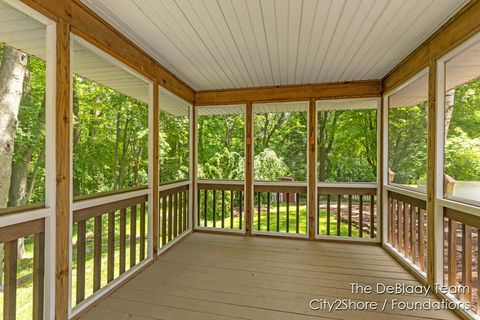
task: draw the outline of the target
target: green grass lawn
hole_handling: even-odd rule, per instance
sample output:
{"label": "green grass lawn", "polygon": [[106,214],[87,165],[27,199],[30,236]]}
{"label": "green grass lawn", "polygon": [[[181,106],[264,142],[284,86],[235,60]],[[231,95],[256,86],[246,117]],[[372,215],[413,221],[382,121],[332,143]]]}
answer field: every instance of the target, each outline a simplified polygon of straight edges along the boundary
{"label": "green grass lawn", "polygon": [[[258,223],[258,210],[256,206],[253,215],[254,230],[277,232],[277,209],[276,204],[272,203],[270,210],[270,218],[268,221],[268,217],[266,207],[261,208],[260,223],[260,227]],[[287,233],[287,207],[285,203],[281,203],[279,207],[278,231],[283,233]],[[307,220],[308,222],[306,205],[304,204],[299,206],[299,217],[298,226],[299,230],[298,234],[302,234],[305,235],[307,231]],[[288,233],[296,234],[296,208],[294,204],[291,204],[289,208],[289,228]],[[327,235],[327,212],[324,210],[320,210],[319,220],[319,235]],[[330,235],[336,235],[337,227],[337,222],[335,213],[330,212]],[[348,225],[345,221],[341,221],[340,226],[340,236],[348,237]],[[239,229],[239,216],[234,214],[233,225],[233,229]],[[352,237],[359,237],[359,228],[352,224]],[[225,219],[225,229],[230,229],[230,218],[228,215]],[[217,216],[216,223],[216,228],[221,228],[221,218]],[[207,227],[214,227],[213,219],[207,221]],[[365,230],[362,237],[366,238],[370,236]],[[204,219],[200,218],[200,226],[204,226]],[[244,223],[244,219],[242,219],[242,223]],[[344,220],[346,217],[342,217]]]}

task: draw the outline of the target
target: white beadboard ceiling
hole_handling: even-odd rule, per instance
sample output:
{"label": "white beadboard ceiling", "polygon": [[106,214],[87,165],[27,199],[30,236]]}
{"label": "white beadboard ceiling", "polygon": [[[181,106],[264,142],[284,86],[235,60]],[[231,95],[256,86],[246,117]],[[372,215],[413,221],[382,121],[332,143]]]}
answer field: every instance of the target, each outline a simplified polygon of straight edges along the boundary
{"label": "white beadboard ceiling", "polygon": [[468,0],[81,0],[89,7],[196,90],[300,84],[372,79],[382,78],[397,64],[465,4]]}

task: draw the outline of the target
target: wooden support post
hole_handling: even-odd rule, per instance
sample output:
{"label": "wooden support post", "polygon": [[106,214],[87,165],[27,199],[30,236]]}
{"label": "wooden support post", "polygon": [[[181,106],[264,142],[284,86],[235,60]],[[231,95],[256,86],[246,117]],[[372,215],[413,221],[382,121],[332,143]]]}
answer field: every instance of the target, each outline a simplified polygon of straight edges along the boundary
{"label": "wooden support post", "polygon": [[191,116],[190,123],[191,121],[189,135],[191,152],[190,153],[190,161],[189,165],[190,171],[190,177],[191,187],[189,193],[189,197],[191,193],[192,202],[190,206],[190,201],[188,207],[191,212],[191,226],[192,230],[197,226],[199,226],[200,220],[200,193],[198,192],[196,183],[197,179],[197,165],[198,161],[197,156],[197,149],[196,145],[197,141],[197,117],[195,109],[195,105],[190,106],[192,109],[190,115]]}
{"label": "wooden support post", "polygon": [[246,235],[251,235],[252,216],[253,206],[253,140],[253,110],[251,102],[247,102],[246,107],[246,148],[245,153],[246,157],[245,180],[246,185],[245,200],[245,225]]}
{"label": "wooden support post", "polygon": [[159,227],[160,229],[159,220],[159,105],[159,93],[158,82],[154,80],[153,85],[153,145],[151,146],[153,154],[152,175],[153,175],[152,184],[153,184],[152,188],[153,192],[152,199],[153,204],[148,204],[152,206],[152,226],[153,224],[152,241],[153,255],[154,259],[158,256],[159,238]]}
{"label": "wooden support post", "polygon": [[308,145],[308,231],[309,239],[314,241],[315,237],[315,233],[316,197],[317,192],[316,187],[316,149],[317,145],[316,124],[316,102],[314,98],[311,98],[309,102],[309,119],[308,124],[309,128],[308,130],[309,134]]}
{"label": "wooden support post", "polygon": [[69,261],[70,239],[70,185],[71,181],[70,160],[71,153],[70,142],[71,108],[70,85],[71,81],[70,66],[70,25],[60,18],[57,23],[56,64],[56,158],[56,246],[55,287],[55,317],[57,320],[68,319],[69,293]]}
{"label": "wooden support post", "polygon": [[436,183],[437,139],[437,130],[436,126],[437,122],[436,83],[436,60],[434,57],[430,60],[429,67],[428,100],[428,115],[427,124],[428,128],[427,149],[428,158],[427,163],[427,236],[427,283],[432,286],[441,279],[442,273],[438,274],[438,258],[441,253],[435,243],[442,243],[441,237],[443,236],[443,222],[440,226],[436,218],[435,197],[436,199]]}

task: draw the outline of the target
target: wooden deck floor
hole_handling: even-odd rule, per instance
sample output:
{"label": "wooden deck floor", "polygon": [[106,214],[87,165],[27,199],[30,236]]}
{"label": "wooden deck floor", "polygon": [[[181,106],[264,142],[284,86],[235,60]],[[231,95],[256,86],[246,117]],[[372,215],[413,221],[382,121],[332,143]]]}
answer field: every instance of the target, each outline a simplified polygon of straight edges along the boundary
{"label": "wooden deck floor", "polygon": [[378,301],[380,309],[385,298],[406,301],[423,301],[436,298],[417,295],[352,295],[349,283],[354,282],[373,285],[377,283],[391,284],[400,283],[419,285],[416,280],[379,247],[368,245],[359,245],[253,237],[247,237],[193,233],[161,257],[154,263],[83,315],[82,319],[138,319],[206,319],[210,320],[231,319],[311,319],[315,318],[338,319],[458,319],[452,311],[396,311],[387,307],[384,313],[367,311],[314,311],[309,308],[310,299],[328,299],[331,303],[336,299],[351,298],[357,301]]}

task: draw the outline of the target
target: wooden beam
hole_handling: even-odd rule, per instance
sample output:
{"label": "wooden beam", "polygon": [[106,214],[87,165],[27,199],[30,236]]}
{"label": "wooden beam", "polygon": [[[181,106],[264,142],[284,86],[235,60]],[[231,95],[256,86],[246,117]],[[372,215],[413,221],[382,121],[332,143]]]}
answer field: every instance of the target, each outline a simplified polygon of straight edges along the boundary
{"label": "wooden beam", "polygon": [[383,78],[383,92],[386,92],[401,84],[420,71],[428,66],[431,58],[437,59],[465,41],[475,34],[480,32],[480,1],[474,0],[469,3],[450,19],[438,30],[400,63]]}
{"label": "wooden beam", "polygon": [[168,70],[157,62],[144,51],[97,15],[86,6],[79,1],[73,0],[57,1],[45,0],[22,0],[23,2],[52,19],[56,20],[61,19],[71,25],[72,32],[85,39],[138,72],[153,80],[157,80],[158,84],[187,101],[193,104],[194,98],[194,90]]}
{"label": "wooden beam", "polygon": [[320,99],[363,98],[368,97],[379,97],[381,94],[381,80],[367,80],[365,81],[341,82],[301,85],[278,86],[220,90],[202,91],[198,91],[195,96],[195,104],[200,106],[245,103],[249,101],[258,102],[283,101],[305,101],[311,98]]}
{"label": "wooden beam", "polygon": [[316,184],[316,165],[317,161],[316,156],[317,141],[316,118],[316,102],[314,98],[311,98],[309,102],[309,119],[308,126],[309,124],[308,157],[308,215],[309,219],[308,221],[309,239],[314,241],[316,230],[315,226],[317,189]]}
{"label": "wooden beam", "polygon": [[151,204],[153,217],[152,219],[153,229],[152,237],[153,245],[153,256],[155,260],[158,254],[159,240],[159,170],[159,93],[158,82],[154,80],[153,87],[153,146],[151,146],[153,155],[153,162],[152,166],[153,184],[152,188],[153,192],[152,199],[153,203]]}
{"label": "wooden beam", "polygon": [[253,168],[253,111],[252,102],[247,102],[246,107],[246,119],[245,123],[246,127],[246,148],[245,153],[246,157],[245,162],[246,162],[245,175],[245,229],[247,235],[251,235],[252,216],[253,206],[253,183],[254,181]]}
{"label": "wooden beam", "polygon": [[70,84],[71,80],[70,67],[70,25],[60,18],[57,23],[56,66],[56,182],[56,246],[55,295],[55,316],[57,320],[68,319],[69,279],[70,219],[70,185],[71,181],[70,160],[71,151],[70,142],[70,127],[71,121],[70,98]]}
{"label": "wooden beam", "polygon": [[[428,129],[427,150],[427,211],[427,283],[432,286],[436,283],[438,278],[442,276],[437,274],[436,257],[439,253],[435,245],[435,242],[442,243],[443,232],[438,233],[438,230],[442,231],[444,227],[437,225],[435,200],[436,196],[436,184],[437,136],[436,119],[437,115],[436,94],[436,60],[432,58],[429,64],[428,104],[428,114],[427,125]],[[439,221],[443,223],[443,219]]]}

